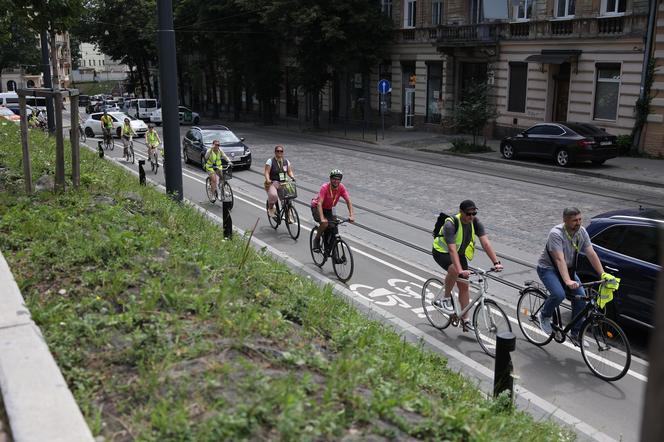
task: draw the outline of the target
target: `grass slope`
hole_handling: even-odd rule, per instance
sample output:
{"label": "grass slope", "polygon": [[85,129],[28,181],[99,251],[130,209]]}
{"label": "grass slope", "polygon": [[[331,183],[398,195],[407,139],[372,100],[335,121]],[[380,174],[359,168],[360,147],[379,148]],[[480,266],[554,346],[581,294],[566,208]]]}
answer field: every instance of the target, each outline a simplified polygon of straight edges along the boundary
{"label": "grass slope", "polygon": [[[82,188],[59,194],[40,192],[29,198],[22,193],[21,152],[17,127],[0,125],[0,247],[10,265],[30,309],[95,435],[116,441],[323,440],[407,440],[494,441],[571,440],[575,435],[549,422],[536,423],[525,413],[515,411],[503,401],[486,400],[470,381],[447,369],[445,358],[409,344],[380,323],[370,321],[334,295],[328,287],[321,288],[252,247],[243,269],[238,268],[246,245],[244,237],[222,242],[221,229],[192,208],[174,203],[154,189],[138,187],[136,178],[84,149],[82,153]],[[33,168],[37,177],[54,171],[54,143],[37,132],[31,132]]]}

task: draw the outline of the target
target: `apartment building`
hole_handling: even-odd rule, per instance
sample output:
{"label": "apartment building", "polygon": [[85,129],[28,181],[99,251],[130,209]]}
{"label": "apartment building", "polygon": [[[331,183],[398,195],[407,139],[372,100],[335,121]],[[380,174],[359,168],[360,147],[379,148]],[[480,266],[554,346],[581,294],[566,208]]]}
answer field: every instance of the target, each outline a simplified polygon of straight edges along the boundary
{"label": "apartment building", "polygon": [[491,84],[498,113],[493,130],[494,136],[503,136],[541,121],[570,121],[591,122],[615,134],[628,134],[634,125],[634,105],[639,95],[649,0],[382,0],[383,11],[391,16],[398,30],[390,61],[384,74],[392,80],[391,110],[402,114],[401,121],[408,122],[408,112],[414,125],[444,125],[455,105],[461,99],[465,87],[475,80]]}
{"label": "apartment building", "polygon": [[78,69],[73,72],[73,77],[75,81],[114,80],[123,80],[127,78],[128,66],[113,59],[99,50],[94,44],[86,43],[81,43],[80,48],[80,57],[78,60]]}
{"label": "apartment building", "polygon": [[658,1],[656,17],[655,37],[651,55],[655,62],[655,69],[653,81],[650,93],[652,100],[650,104],[650,111],[645,128],[641,137],[641,146],[644,152],[654,156],[664,157],[664,4],[660,1]]}

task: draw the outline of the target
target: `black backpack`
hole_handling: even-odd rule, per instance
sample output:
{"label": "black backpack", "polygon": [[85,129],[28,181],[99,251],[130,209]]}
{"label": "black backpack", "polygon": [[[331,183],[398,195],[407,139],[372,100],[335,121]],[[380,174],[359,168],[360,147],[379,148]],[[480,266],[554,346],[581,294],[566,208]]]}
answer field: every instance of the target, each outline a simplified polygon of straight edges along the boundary
{"label": "black backpack", "polygon": [[447,218],[452,218],[453,220],[456,232],[458,226],[458,220],[456,216],[452,216],[448,215],[443,212],[440,212],[436,221],[434,228],[432,232],[432,236],[437,237],[444,236],[440,232]]}

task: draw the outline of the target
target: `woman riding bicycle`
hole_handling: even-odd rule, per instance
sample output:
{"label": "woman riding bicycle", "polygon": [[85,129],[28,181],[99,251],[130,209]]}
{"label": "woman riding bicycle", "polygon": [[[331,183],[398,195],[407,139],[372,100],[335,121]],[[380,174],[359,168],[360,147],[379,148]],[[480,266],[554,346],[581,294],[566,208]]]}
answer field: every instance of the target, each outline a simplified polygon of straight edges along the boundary
{"label": "woman riding bicycle", "polygon": [[273,158],[268,159],[265,164],[264,171],[264,186],[268,195],[268,212],[271,217],[275,217],[275,204],[278,200],[278,190],[283,182],[286,182],[288,177],[293,180],[295,180],[292,166],[290,162],[284,158],[284,145],[277,145],[274,150],[275,154]]}
{"label": "woman riding bicycle", "polygon": [[124,148],[124,155],[127,156],[127,150],[130,144],[132,136],[133,137],[137,135],[131,126],[129,118],[125,118],[123,124],[121,131],[122,136],[122,140]]}
{"label": "woman riding bicycle", "polygon": [[148,159],[152,162],[154,161],[156,167],[158,167],[157,149],[161,143],[159,136],[155,129],[155,125],[151,122],[148,126],[148,131],[145,136],[147,148],[148,155]]}
{"label": "woman riding bicycle", "polygon": [[221,149],[219,140],[214,140],[211,148],[206,151],[205,158],[205,170],[207,171],[211,181],[212,189],[218,189],[219,178],[222,176],[223,170],[222,172],[223,161],[230,165],[230,158]]}
{"label": "woman riding bicycle", "polygon": [[328,227],[328,220],[334,216],[332,210],[336,205],[341,197],[345,200],[348,208],[350,223],[354,222],[354,212],[350,197],[345,187],[341,182],[343,175],[341,169],[333,169],[330,173],[330,181],[322,185],[317,196],[312,199],[311,204],[311,209],[314,220],[320,223],[314,242],[314,251],[320,251],[320,237],[325,232]]}

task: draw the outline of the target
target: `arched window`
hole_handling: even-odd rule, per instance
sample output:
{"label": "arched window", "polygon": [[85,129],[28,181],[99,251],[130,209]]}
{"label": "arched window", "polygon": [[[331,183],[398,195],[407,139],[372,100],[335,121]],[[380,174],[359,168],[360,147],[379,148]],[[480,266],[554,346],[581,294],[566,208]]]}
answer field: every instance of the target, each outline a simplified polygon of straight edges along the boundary
{"label": "arched window", "polygon": [[33,80],[28,80],[27,83],[27,87],[30,88],[34,88],[35,86],[35,84]]}
{"label": "arched window", "polygon": [[11,80],[10,79],[7,83],[7,90],[10,91],[16,91],[17,87],[17,85],[15,81]]}

